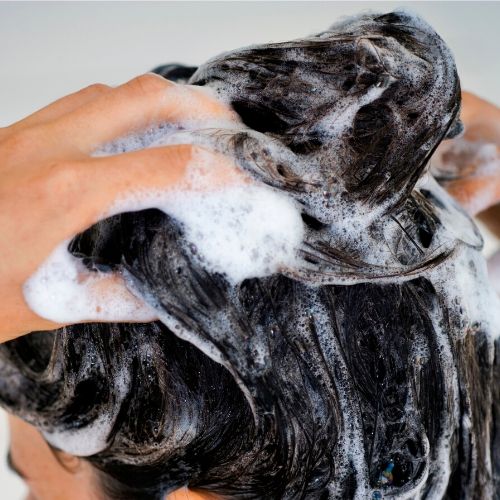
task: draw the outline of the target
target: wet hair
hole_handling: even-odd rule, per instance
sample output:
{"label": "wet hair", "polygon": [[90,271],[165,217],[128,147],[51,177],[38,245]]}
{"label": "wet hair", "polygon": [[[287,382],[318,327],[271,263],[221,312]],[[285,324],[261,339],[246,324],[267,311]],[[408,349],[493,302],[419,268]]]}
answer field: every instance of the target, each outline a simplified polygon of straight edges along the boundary
{"label": "wet hair", "polygon": [[450,294],[455,270],[469,269],[472,287],[479,287],[481,238],[473,223],[435,182],[420,183],[434,148],[457,129],[461,90],[453,60],[444,42],[425,22],[401,12],[382,15],[368,14],[338,24],[321,34],[290,42],[256,46],[223,54],[196,68],[167,64],[156,71],[171,80],[210,87],[233,106],[249,129],[242,131],[206,131],[201,135],[215,148],[231,155],[253,178],[287,194],[300,204],[306,230],[297,265],[273,275],[232,284],[224,275],[206,270],[184,238],[182,225],[158,209],[120,214],[101,222],[76,237],[68,248],[90,268],[101,272],[118,271],[158,312],[162,321],[146,324],[78,324],[51,332],[36,332],[0,346],[0,400],[3,406],[39,428],[50,442],[73,444],[103,435],[101,446],[86,458],[98,469],[105,493],[111,498],[156,500],[184,485],[230,498],[300,499],[409,497],[416,498],[490,499],[498,489],[500,441],[499,432],[498,341],[495,348],[487,322],[473,321],[462,296]]}

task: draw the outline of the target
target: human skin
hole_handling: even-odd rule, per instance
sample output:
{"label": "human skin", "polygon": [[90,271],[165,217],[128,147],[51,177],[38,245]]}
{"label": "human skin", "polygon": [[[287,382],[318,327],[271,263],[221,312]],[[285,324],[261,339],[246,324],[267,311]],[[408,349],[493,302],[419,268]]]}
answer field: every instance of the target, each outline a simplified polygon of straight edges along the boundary
{"label": "human skin", "polygon": [[[465,131],[464,138],[471,141],[492,143],[496,145],[497,149],[497,163],[500,164],[500,156],[498,152],[500,149],[500,108],[470,93],[464,93],[463,98],[463,110],[462,115],[467,127]],[[500,171],[497,170],[495,174],[483,177],[483,189],[489,184],[494,184],[496,191],[496,204],[491,205],[478,214],[478,218],[496,235],[500,237],[500,205],[498,202],[500,198]],[[479,196],[476,190],[476,196]]]}
{"label": "human skin", "polygon": [[[10,456],[11,466],[17,474],[21,476],[29,490],[26,500],[68,500],[68,492],[71,492],[71,500],[106,500],[101,491],[97,474],[91,465],[85,461],[61,451],[55,451],[50,448],[39,431],[33,426],[16,417],[9,415],[10,441]],[[206,493],[202,493],[183,488],[167,496],[165,500],[215,500],[216,496]]]}
{"label": "human skin", "polygon": [[[176,84],[153,74],[145,74],[115,88],[96,84],[61,99],[21,121],[0,130],[0,297],[0,343],[32,331],[53,329],[64,326],[40,317],[30,310],[23,297],[22,288],[26,281],[51,253],[58,244],[82,231],[106,216],[115,201],[148,189],[173,189],[186,182],[185,173],[190,160],[196,155],[205,154],[204,159],[217,164],[218,183],[242,182],[243,176],[228,158],[194,145],[179,145],[155,148],[105,157],[91,157],[92,152],[101,145],[121,136],[150,127],[161,122],[194,122],[200,127],[213,120],[238,120],[233,111],[198,88]],[[107,296],[121,296],[124,302],[130,302],[140,308],[141,304],[126,289],[120,276],[108,275],[95,282],[93,292],[105,303]],[[121,317],[108,320],[134,321],[133,317]]]}
{"label": "human skin", "polygon": [[[10,456],[11,466],[14,470],[24,481],[28,489],[28,494],[25,500],[68,500],[68,492],[71,492],[71,500],[107,500],[101,491],[98,475],[93,467],[86,461],[60,451],[55,451],[50,448],[39,431],[33,426],[14,416],[9,415],[10,441]],[[167,496],[165,500],[216,500],[216,496],[210,494],[197,492],[184,488]]]}
{"label": "human skin", "polygon": [[67,500],[70,491],[72,500],[102,500],[97,477],[90,463],[62,452],[53,452],[48,445],[39,431],[19,418],[9,415],[10,441],[10,458],[11,466],[24,481],[29,491],[26,500]]}
{"label": "human skin", "polygon": [[[118,197],[133,193],[134,189],[151,187],[169,189],[182,182],[186,166],[196,150],[196,146],[172,146],[101,158],[93,158],[89,155],[98,145],[129,132],[139,130],[155,123],[196,118],[200,123],[215,118],[237,119],[231,110],[192,88],[194,103],[179,98],[178,86],[154,75],[145,75],[114,89],[103,85],[92,86],[62,99],[12,126],[0,130],[0,227],[3,237],[0,243],[0,342],[36,330],[52,329],[62,326],[39,317],[29,309],[22,296],[22,284],[43,261],[57,244],[96,222]],[[72,500],[104,500],[96,471],[85,460],[51,449],[37,429],[14,416],[9,416],[12,462],[23,475],[30,490],[28,500],[66,500],[68,491],[72,492]],[[462,115],[467,130],[465,138],[499,144],[500,111],[494,106],[468,93],[464,93]],[[492,182],[498,183],[500,178],[481,174],[479,165],[468,165],[463,176],[454,181],[448,191],[466,206],[480,206],[473,201],[481,198]],[[137,300],[125,289],[120,276],[105,277],[97,291],[104,301],[106,294],[122,294],[124,300]],[[168,500],[205,500],[217,498],[209,494],[182,489],[169,495]],[[227,179],[220,182],[239,182],[243,180],[229,160],[211,152],[215,161],[227,165]],[[442,146],[453,149],[453,140]],[[500,200],[500,190],[493,203]],[[134,318],[119,318],[124,322]]]}
{"label": "human skin", "polygon": [[[500,164],[500,108],[468,92],[462,92],[462,102],[461,119],[465,126],[464,137],[449,141],[443,141],[437,150],[437,154],[445,164],[449,163],[456,168],[457,178],[446,182],[445,187],[450,194],[473,216],[478,216],[491,229],[500,236]],[[474,147],[488,144],[496,148],[496,156],[495,161],[485,161],[481,155],[475,153]],[[464,150],[460,146],[465,143],[471,146],[471,155],[464,155]]]}
{"label": "human skin", "polygon": [[[145,74],[115,88],[100,84],[93,85],[61,99],[9,127],[0,129],[0,232],[0,343],[33,331],[52,329],[65,326],[40,317],[30,310],[23,297],[22,285],[60,242],[82,231],[102,218],[117,199],[122,199],[142,189],[173,189],[186,184],[185,173],[190,160],[199,153],[217,164],[217,186],[249,181],[227,158],[194,145],[184,145],[155,148],[114,156],[93,158],[91,154],[97,147],[114,139],[165,122],[193,122],[200,127],[214,120],[239,120],[234,112],[198,89],[173,83],[153,74]],[[98,500],[102,498],[95,469],[86,461],[50,448],[39,431],[19,418],[9,415],[11,462],[29,487],[28,500],[66,500],[68,491],[72,492],[72,500]],[[119,294],[125,301],[138,302],[127,290],[119,274],[101,278],[94,291],[104,303],[107,295]],[[213,497],[183,489],[169,496],[169,500],[179,498],[196,500]],[[109,319],[132,322],[134,317]]]}

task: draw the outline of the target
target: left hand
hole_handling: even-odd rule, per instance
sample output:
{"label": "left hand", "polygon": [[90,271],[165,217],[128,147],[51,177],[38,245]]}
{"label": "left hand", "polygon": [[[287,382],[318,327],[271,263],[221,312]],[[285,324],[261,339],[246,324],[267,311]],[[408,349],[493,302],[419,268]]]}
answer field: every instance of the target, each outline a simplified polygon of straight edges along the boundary
{"label": "left hand", "polygon": [[468,92],[462,92],[462,104],[461,119],[465,127],[465,132],[463,136],[443,141],[436,151],[432,159],[431,164],[434,173],[449,193],[467,210],[470,215],[475,216],[487,209],[500,203],[500,108]]}

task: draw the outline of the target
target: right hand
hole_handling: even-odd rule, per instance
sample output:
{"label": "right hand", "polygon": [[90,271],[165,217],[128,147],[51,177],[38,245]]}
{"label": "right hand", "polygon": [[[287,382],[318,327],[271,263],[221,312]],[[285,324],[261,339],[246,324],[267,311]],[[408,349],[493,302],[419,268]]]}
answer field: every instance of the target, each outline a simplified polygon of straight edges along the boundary
{"label": "right hand", "polygon": [[[192,121],[201,126],[209,120],[237,120],[236,113],[198,88],[173,83],[153,74],[146,74],[115,88],[102,85],[93,85],[59,100],[9,127],[0,129],[0,279],[0,343],[31,331],[52,329],[63,326],[40,317],[30,310],[23,297],[22,286],[58,244],[84,230],[109,214],[109,210],[118,198],[125,198],[138,190],[157,189],[172,189],[185,182],[184,174],[191,159],[200,154],[217,164],[223,183],[238,182],[242,175],[228,158],[194,145],[176,145],[154,148],[105,157],[91,157],[92,153],[101,145],[121,136],[142,130],[161,122]],[[95,293],[105,301],[106,297],[120,295],[127,301],[138,302],[127,290],[120,275],[107,275],[95,283]],[[133,317],[116,319],[122,321],[134,321]]]}

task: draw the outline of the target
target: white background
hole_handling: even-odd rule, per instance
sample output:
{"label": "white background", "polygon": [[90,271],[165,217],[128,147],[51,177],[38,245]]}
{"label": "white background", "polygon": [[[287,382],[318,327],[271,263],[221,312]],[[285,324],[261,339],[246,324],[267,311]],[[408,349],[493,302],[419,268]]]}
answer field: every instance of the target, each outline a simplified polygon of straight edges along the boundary
{"label": "white background", "polygon": [[[369,9],[386,12],[403,5],[422,15],[442,36],[454,52],[463,88],[473,91],[500,105],[500,69],[498,52],[500,47],[500,4],[484,2],[275,2],[232,3],[222,2],[181,3],[153,2],[24,3],[0,2],[0,126],[7,125],[60,97],[94,82],[116,85],[163,63],[176,62],[196,65],[221,52],[249,44],[291,39],[323,30],[340,17]],[[20,482],[13,478],[0,459],[0,500],[19,500],[24,495]],[[0,413],[0,456],[4,454],[7,444],[7,433],[3,417]]]}

